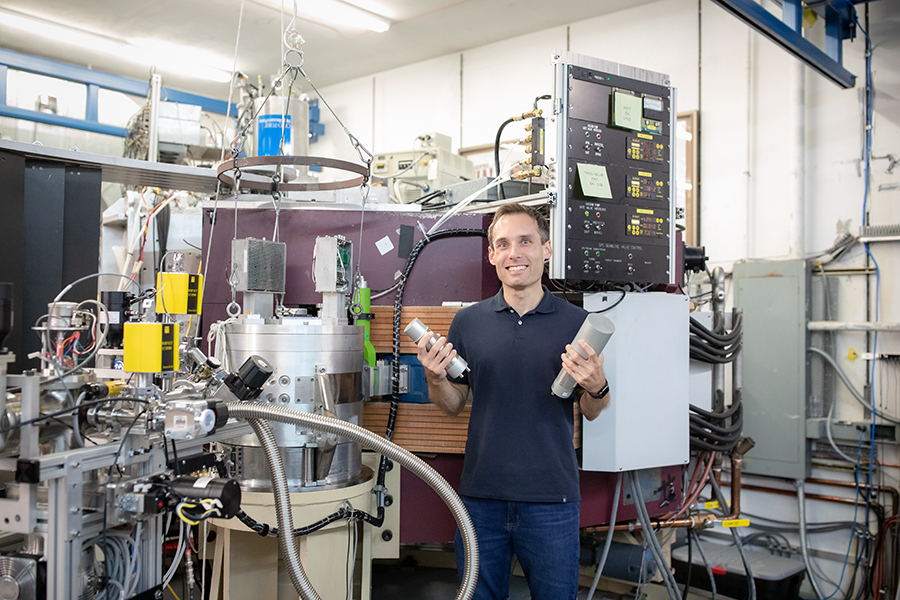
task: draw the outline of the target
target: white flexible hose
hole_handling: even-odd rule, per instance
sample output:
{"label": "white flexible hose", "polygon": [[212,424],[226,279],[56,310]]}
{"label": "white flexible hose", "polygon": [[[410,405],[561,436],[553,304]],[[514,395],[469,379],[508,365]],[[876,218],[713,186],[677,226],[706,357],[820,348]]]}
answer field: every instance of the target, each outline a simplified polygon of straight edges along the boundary
{"label": "white flexible hose", "polygon": [[[426,482],[445,502],[456,520],[464,545],[465,557],[463,578],[455,600],[471,600],[474,593],[478,572],[478,553],[477,542],[473,525],[460,498],[443,477],[423,461],[406,450],[367,430],[353,424],[333,418],[315,414],[303,413],[277,406],[238,402],[226,404],[230,417],[249,420],[256,432],[259,424],[264,437],[267,424],[260,422],[254,427],[254,420],[265,420],[292,424],[327,433],[332,433],[358,443],[402,465]],[[290,548],[295,548],[291,534],[293,527],[279,521],[279,539],[283,535],[290,543],[282,543],[282,549],[292,553]],[[291,519],[289,495],[280,503],[276,494],[276,512],[282,507],[286,516],[284,520]],[[273,452],[271,457],[275,467],[281,462],[279,452]],[[277,481],[273,480],[273,489],[278,490]],[[282,464],[279,476],[284,477]],[[296,572],[290,571],[293,580]],[[267,451],[266,456],[268,462],[270,457]],[[295,581],[295,588],[301,592]],[[285,492],[287,487],[284,481]]]}
{"label": "white flexible hose", "polygon": [[179,542],[179,544],[173,563],[163,579],[162,588],[165,588],[170,582],[175,574],[184,554],[186,546],[187,546],[186,539],[189,534],[189,530],[190,526],[185,523],[181,523]]}

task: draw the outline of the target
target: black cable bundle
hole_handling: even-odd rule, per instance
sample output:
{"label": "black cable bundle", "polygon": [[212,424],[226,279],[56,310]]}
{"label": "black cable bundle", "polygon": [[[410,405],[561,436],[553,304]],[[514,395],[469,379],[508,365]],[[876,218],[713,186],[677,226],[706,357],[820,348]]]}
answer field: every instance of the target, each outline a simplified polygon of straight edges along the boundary
{"label": "black cable bundle", "polygon": [[[700,451],[727,452],[733,449],[741,439],[742,429],[742,397],[741,390],[735,390],[732,404],[728,409],[720,411],[708,411],[690,404],[690,449]],[[737,310],[731,332],[712,331],[693,318],[690,319],[690,359],[702,362],[723,365],[734,361],[742,347],[742,313]],[[721,406],[722,402],[716,402],[716,406]]]}
{"label": "black cable bundle", "polygon": [[690,359],[713,364],[723,364],[732,362],[742,346],[742,316],[739,312],[735,318],[732,331],[727,334],[720,334],[708,329],[692,317],[690,321]]}

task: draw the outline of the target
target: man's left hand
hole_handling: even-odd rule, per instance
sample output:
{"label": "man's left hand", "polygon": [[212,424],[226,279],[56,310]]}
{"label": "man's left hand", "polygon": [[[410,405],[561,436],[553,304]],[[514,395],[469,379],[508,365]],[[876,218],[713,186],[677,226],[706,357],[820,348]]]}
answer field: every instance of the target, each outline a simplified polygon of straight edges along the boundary
{"label": "man's left hand", "polygon": [[598,393],[607,383],[603,371],[603,364],[604,358],[602,353],[598,356],[592,347],[582,339],[578,341],[583,351],[587,354],[587,358],[582,357],[571,345],[566,345],[566,351],[562,356],[563,367],[576,381],[583,389],[594,394]]}

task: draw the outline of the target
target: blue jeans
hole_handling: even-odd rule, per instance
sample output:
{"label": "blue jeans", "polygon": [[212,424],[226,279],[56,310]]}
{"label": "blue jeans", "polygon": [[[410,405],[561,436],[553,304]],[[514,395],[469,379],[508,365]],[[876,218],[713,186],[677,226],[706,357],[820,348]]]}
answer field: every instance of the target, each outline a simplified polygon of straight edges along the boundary
{"label": "blue jeans", "polygon": [[[473,600],[508,600],[512,555],[516,555],[525,575],[533,600],[576,600],[579,572],[579,520],[580,502],[549,503],[514,502],[462,497],[475,529],[479,552],[479,576]],[[464,564],[464,552],[461,535],[457,530],[455,544],[456,560],[461,580]]]}

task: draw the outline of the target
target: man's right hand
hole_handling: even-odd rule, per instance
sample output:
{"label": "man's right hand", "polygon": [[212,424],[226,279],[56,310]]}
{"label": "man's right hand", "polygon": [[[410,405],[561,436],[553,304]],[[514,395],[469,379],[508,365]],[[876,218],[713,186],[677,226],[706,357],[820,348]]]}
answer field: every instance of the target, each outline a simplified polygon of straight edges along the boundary
{"label": "man's right hand", "polygon": [[424,367],[427,380],[432,383],[436,383],[446,378],[448,365],[457,356],[457,352],[453,349],[452,344],[448,343],[446,337],[438,337],[430,350],[426,350],[427,342],[433,337],[438,334],[427,334],[421,338],[417,344],[417,357]]}

